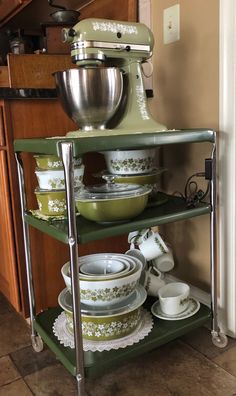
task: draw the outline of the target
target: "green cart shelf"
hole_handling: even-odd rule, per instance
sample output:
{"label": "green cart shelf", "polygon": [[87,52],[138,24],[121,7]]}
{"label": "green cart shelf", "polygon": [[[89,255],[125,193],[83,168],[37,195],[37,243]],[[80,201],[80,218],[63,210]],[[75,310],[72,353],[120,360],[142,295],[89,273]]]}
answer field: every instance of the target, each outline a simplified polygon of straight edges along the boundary
{"label": "green cart shelf", "polygon": [[[202,304],[200,309],[193,317],[179,321],[165,321],[154,317],[154,325],[149,335],[139,342],[131,346],[115,350],[100,352],[92,352],[88,351],[83,353],[84,357],[84,364],[85,374],[87,378],[100,376],[109,370],[125,362],[142,354],[152,350],[185,334],[205,324],[211,318],[211,312],[209,308]],[[34,328],[41,336],[44,341],[73,376],[76,376],[76,366],[75,351],[69,347],[63,347],[54,334],[52,328],[55,320],[62,310],[58,307],[47,310],[35,317]],[[146,303],[146,308],[150,308],[150,304]]]}
{"label": "green cart shelf", "polygon": [[[182,198],[168,195],[163,193],[158,193],[157,203],[162,200],[164,203],[160,205],[148,208],[140,215],[131,221],[117,224],[103,225],[87,220],[81,216],[77,216],[78,242],[82,244],[88,242],[112,236],[128,233],[132,231],[186,219],[210,213],[212,207],[207,203],[201,203],[195,207],[188,207]],[[68,219],[49,222],[48,221],[39,219],[32,214],[28,212],[24,214],[25,222],[43,232],[48,234],[64,243],[68,243]]]}

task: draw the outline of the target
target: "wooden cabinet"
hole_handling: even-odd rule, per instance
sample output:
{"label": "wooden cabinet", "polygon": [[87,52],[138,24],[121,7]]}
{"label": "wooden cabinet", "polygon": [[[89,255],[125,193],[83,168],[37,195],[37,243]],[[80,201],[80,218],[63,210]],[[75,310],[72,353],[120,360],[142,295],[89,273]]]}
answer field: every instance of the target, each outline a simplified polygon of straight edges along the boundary
{"label": "wooden cabinet", "polygon": [[81,15],[80,19],[91,18],[89,17],[99,18],[103,18],[116,20],[131,21],[137,21],[138,15],[138,0],[120,0],[115,2],[111,0],[101,0],[95,1],[90,3],[81,10]]}
{"label": "wooden cabinet", "polygon": [[24,7],[29,4],[32,0],[6,0],[4,1],[0,1],[0,27],[4,24],[11,18],[19,11]]}
{"label": "wooden cabinet", "polygon": [[0,148],[4,148],[3,147],[5,144],[5,128],[4,121],[3,106],[0,106]]}
{"label": "wooden cabinet", "polygon": [[17,271],[17,266],[15,250],[15,245],[14,232],[12,218],[12,210],[10,190],[9,181],[9,177],[7,159],[8,152],[7,151],[7,145],[5,147],[3,113],[3,107],[0,105],[0,217],[1,221],[0,226],[0,250],[1,254],[0,267],[0,289],[3,293],[18,311],[20,308],[19,287]]}

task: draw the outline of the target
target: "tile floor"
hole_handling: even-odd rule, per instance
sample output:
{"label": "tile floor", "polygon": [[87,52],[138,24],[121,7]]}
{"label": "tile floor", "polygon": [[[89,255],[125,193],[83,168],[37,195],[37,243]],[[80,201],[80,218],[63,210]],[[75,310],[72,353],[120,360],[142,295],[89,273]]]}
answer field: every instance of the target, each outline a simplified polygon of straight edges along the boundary
{"label": "tile floor", "polygon": [[[236,340],[230,339],[227,347],[223,350],[212,346],[210,332],[205,328],[201,328],[180,339],[170,343],[133,361],[128,362],[119,368],[108,373],[96,380],[88,380],[86,386],[88,396],[236,396]],[[0,294],[0,396],[72,396],[77,394],[75,380],[57,360],[51,352],[47,349],[40,353],[34,353],[30,343],[29,328],[26,322],[11,307]]]}

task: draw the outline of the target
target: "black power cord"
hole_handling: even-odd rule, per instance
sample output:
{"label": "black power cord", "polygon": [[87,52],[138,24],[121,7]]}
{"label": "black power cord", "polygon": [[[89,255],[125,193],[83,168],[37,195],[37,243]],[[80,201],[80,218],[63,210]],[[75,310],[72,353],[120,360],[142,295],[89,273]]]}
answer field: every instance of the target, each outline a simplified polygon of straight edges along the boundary
{"label": "black power cord", "polygon": [[203,201],[206,196],[208,195],[210,187],[210,182],[208,178],[207,188],[204,192],[203,190],[198,188],[198,186],[197,182],[193,180],[194,178],[198,177],[202,177],[206,178],[206,173],[204,172],[198,172],[193,174],[187,179],[184,190],[184,194],[183,194],[179,192],[175,192],[173,195],[179,194],[185,201],[187,205],[187,207],[196,207],[199,203]]}

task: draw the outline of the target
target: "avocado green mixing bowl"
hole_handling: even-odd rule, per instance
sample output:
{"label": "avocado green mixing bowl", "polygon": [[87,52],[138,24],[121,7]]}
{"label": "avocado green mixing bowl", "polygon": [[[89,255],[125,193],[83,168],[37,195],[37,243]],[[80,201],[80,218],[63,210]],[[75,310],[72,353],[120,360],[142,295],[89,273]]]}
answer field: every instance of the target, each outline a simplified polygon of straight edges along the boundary
{"label": "avocado green mixing bowl", "polygon": [[124,221],[131,219],[139,215],[146,207],[148,200],[148,196],[151,191],[151,188],[132,184],[109,184],[101,186],[95,186],[89,187],[75,195],[75,200],[76,208],[82,216],[89,220],[101,223]]}

